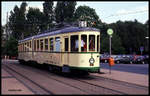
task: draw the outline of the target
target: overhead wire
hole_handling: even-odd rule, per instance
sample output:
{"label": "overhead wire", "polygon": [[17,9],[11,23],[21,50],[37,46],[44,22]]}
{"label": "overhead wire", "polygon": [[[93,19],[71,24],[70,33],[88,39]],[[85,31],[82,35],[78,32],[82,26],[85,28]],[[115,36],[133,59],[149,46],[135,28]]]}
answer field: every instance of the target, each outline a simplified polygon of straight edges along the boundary
{"label": "overhead wire", "polygon": [[142,11],[137,11],[124,13],[117,14],[113,14],[109,16],[105,17],[106,18],[114,16],[118,16],[123,15],[133,14],[142,13],[147,11],[149,10],[140,10]]}

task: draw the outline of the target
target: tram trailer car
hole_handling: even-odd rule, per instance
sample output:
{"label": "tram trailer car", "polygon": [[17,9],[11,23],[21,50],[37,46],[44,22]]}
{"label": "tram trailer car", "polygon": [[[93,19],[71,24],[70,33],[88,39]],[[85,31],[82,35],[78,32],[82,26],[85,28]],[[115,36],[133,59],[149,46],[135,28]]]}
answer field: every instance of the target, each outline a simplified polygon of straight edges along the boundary
{"label": "tram trailer car", "polygon": [[87,72],[99,72],[100,68],[100,58],[99,60],[100,54],[100,30],[96,29],[97,28],[83,27],[69,27],[58,30],[49,32],[48,32],[30,37],[23,40],[19,40],[18,43],[18,60],[27,62],[30,61],[36,62],[38,64],[44,64],[48,65],[49,69],[50,70],[55,71],[56,69],[62,72],[71,72],[75,70]]}

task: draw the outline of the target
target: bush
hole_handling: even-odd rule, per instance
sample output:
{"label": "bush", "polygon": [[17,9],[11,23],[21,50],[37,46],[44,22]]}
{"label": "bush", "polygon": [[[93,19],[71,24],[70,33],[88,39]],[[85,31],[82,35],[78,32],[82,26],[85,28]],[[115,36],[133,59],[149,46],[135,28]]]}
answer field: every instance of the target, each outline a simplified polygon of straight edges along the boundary
{"label": "bush", "polygon": [[3,49],[1,50],[3,50],[2,55],[15,56],[19,55],[18,54],[18,46],[17,48],[18,43],[16,39],[12,37],[10,37],[6,42],[4,45]]}

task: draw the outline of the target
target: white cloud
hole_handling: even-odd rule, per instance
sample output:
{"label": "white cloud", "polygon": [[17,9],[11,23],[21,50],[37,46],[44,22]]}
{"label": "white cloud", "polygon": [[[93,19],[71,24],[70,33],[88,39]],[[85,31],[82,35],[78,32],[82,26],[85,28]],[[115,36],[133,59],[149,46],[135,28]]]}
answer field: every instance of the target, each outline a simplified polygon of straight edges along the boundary
{"label": "white cloud", "polygon": [[148,6],[138,6],[140,7],[136,7],[135,10],[141,11],[145,10],[149,11],[149,10]]}
{"label": "white cloud", "polygon": [[29,7],[36,8],[40,9],[41,12],[43,12],[43,6],[39,6],[41,5],[37,6],[27,6],[26,10],[28,11],[29,9]]}

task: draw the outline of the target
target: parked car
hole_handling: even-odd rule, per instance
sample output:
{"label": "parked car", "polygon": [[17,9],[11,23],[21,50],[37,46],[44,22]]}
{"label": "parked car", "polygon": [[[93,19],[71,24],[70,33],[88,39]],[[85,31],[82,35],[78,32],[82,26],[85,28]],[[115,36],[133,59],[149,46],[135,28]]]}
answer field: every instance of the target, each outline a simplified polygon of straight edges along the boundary
{"label": "parked car", "polygon": [[[121,64],[119,63],[126,64],[148,64],[149,62],[149,56],[147,55],[141,55],[143,56],[139,55],[111,55],[111,57],[113,57],[116,64]],[[102,54],[100,58],[100,62],[104,63],[108,63],[109,61],[109,55],[107,54]]]}
{"label": "parked car", "polygon": [[135,56],[133,60],[132,59],[133,63],[138,64],[145,64],[149,62],[149,58],[147,58],[147,57],[143,55],[144,56]]}
{"label": "parked car", "polygon": [[131,57],[129,56],[119,56],[121,57],[116,57],[115,59],[115,63],[116,63],[119,64],[117,63],[130,64],[131,62]]}

